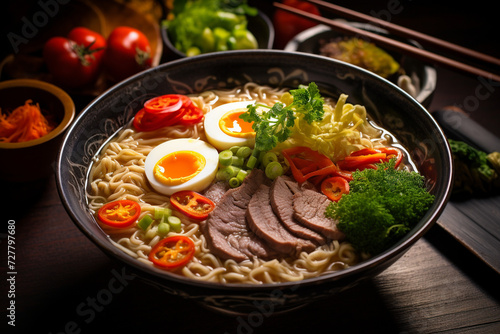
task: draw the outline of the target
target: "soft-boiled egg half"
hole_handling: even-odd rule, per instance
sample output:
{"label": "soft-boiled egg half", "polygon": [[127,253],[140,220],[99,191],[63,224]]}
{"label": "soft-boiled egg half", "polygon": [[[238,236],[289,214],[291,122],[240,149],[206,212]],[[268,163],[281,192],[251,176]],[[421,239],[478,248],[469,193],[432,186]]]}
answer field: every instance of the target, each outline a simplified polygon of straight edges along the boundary
{"label": "soft-boiled egg half", "polygon": [[154,148],[148,155],[145,162],[145,173],[149,182],[154,189],[162,194],[169,195],[182,190],[190,190],[198,192],[203,190],[210,185],[216,176],[218,165],[218,151],[209,144],[201,140],[193,139],[174,139],[163,143]]}
{"label": "soft-boiled egg half", "polygon": [[255,143],[255,133],[252,128],[252,123],[245,122],[245,121],[238,117],[247,111],[247,106],[255,104],[255,101],[243,101],[224,104],[217,107],[205,115],[204,126],[207,139],[210,143],[219,150],[225,150],[235,146],[246,146],[253,147]]}

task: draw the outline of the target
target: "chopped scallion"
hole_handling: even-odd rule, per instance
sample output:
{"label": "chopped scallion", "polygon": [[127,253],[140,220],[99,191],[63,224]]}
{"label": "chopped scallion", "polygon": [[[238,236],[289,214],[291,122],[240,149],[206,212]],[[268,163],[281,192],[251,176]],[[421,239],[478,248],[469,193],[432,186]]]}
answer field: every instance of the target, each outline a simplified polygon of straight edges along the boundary
{"label": "chopped scallion", "polygon": [[268,164],[265,169],[265,173],[268,178],[272,180],[283,174],[283,168],[281,164],[277,161],[273,161],[269,163]]}
{"label": "chopped scallion", "polygon": [[146,215],[142,218],[141,218],[137,224],[141,229],[145,231],[150,226],[153,221],[153,220],[150,215]]}
{"label": "chopped scallion", "polygon": [[182,228],[181,225],[181,219],[177,217],[172,215],[173,216],[168,217],[168,223],[174,232],[180,232]]}

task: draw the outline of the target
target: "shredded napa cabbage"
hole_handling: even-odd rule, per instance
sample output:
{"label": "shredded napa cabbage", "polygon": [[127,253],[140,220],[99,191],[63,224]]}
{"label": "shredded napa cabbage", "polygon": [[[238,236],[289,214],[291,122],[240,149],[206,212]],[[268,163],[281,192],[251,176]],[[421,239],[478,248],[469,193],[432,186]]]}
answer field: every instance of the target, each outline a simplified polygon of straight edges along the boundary
{"label": "shredded napa cabbage", "polygon": [[324,105],[324,116],[322,120],[310,123],[305,120],[303,116],[299,116],[295,120],[290,137],[283,142],[278,144],[276,149],[279,150],[295,146],[306,146],[327,156],[334,161],[341,160],[350,154],[350,153],[366,146],[367,140],[362,139],[378,136],[380,132],[369,124],[365,107],[360,105],[354,105],[346,102],[348,97],[346,94],[341,94],[334,108],[327,104]]}

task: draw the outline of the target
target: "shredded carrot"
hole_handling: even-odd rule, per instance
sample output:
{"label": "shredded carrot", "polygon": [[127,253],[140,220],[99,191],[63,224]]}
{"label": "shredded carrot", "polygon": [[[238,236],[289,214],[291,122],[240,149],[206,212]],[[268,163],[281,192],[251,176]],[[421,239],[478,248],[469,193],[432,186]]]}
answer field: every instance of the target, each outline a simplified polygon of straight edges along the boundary
{"label": "shredded carrot", "polygon": [[36,139],[46,135],[53,130],[55,126],[44,116],[38,104],[33,104],[31,100],[27,100],[24,105],[18,107],[8,114],[3,114],[0,108],[0,142],[7,142],[11,143],[28,141]]}

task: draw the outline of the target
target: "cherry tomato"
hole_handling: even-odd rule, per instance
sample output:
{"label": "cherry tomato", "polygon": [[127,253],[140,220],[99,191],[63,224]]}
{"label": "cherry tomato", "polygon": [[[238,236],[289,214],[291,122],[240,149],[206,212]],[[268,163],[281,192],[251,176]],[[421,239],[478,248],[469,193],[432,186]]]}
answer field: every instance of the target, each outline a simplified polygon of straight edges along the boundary
{"label": "cherry tomato", "polygon": [[116,81],[120,81],[136,73],[151,67],[152,61],[150,44],[146,36],[139,30],[131,27],[121,26],[114,29],[108,37],[107,42],[108,46],[105,55],[105,68],[110,77]]}
{"label": "cherry tomato", "polygon": [[172,206],[185,215],[190,218],[198,220],[203,220],[207,218],[209,213],[215,208],[215,204],[209,199],[198,193],[192,191],[186,190],[184,191],[180,191],[175,193],[170,196],[170,202]]}
{"label": "cherry tomato", "polygon": [[[273,23],[275,30],[275,47],[282,50],[290,40],[302,31],[317,25],[317,23],[306,18],[287,12],[283,10],[277,9],[273,17]],[[285,0],[281,3],[316,15],[321,15],[316,5],[304,1],[291,0]]]}
{"label": "cherry tomato", "polygon": [[161,240],[153,247],[149,254],[148,258],[157,266],[168,269],[174,269],[178,267],[183,266],[189,262],[193,257],[196,249],[193,241],[189,237],[181,235],[175,235]]}
{"label": "cherry tomato", "polygon": [[136,221],[139,216],[141,212],[141,207],[137,202],[130,200],[119,200],[117,201],[109,202],[101,207],[98,211],[98,217],[101,222],[109,226],[117,228],[123,228],[127,227],[131,225]]}
{"label": "cherry tomato", "polygon": [[88,85],[96,81],[100,73],[104,52],[106,45],[106,40],[98,33],[83,27],[76,27],[70,31],[67,38],[57,36],[51,38],[45,43],[43,51],[43,57],[49,71],[53,75],[54,81],[63,86],[71,88],[80,88]]}
{"label": "cherry tomato", "polygon": [[321,189],[322,193],[326,195],[329,199],[336,202],[341,198],[343,194],[349,194],[349,184],[347,180],[342,177],[338,176],[334,176],[326,179],[321,183]]}

